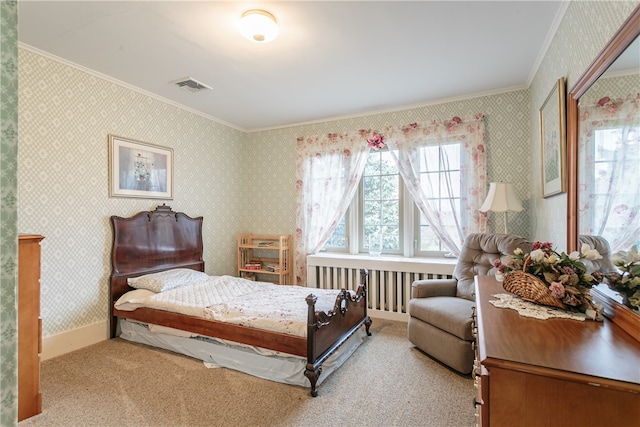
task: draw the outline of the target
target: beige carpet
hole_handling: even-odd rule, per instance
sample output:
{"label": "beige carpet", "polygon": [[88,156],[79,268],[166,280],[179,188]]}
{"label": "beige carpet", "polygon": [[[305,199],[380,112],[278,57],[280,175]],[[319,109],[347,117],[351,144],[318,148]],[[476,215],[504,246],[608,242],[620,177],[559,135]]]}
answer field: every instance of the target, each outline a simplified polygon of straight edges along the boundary
{"label": "beige carpet", "polygon": [[118,339],[110,340],[43,362],[41,376],[43,399],[43,413],[22,422],[18,426],[340,426],[471,426],[474,421],[473,397],[474,393],[472,379],[457,374],[415,349],[406,339],[406,323],[373,319],[372,333],[348,361],[320,385],[318,398],[311,398],[309,389],[272,382],[227,369],[206,369],[202,362],[183,356]]}

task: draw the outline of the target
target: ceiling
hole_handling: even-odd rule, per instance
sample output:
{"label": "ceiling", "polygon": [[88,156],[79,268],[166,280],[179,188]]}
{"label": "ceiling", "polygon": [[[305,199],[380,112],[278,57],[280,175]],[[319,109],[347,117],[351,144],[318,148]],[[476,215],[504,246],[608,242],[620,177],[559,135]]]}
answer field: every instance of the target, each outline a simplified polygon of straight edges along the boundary
{"label": "ceiling", "polygon": [[[281,2],[201,1],[44,1],[20,0],[19,5],[19,46],[53,56],[244,131],[252,131],[400,109],[507,90],[528,87],[566,8],[566,3],[558,1],[288,1]],[[266,45],[245,40],[237,31],[237,22],[244,11],[255,8],[264,9],[275,15],[280,26],[279,37]],[[184,77],[192,77],[213,89],[194,93],[179,88],[171,82]]]}

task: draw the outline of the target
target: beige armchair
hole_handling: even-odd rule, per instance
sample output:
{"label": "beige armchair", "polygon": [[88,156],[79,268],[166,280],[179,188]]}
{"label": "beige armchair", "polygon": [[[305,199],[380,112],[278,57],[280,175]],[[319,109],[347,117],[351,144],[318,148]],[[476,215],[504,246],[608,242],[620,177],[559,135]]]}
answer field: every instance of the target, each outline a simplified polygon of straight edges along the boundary
{"label": "beige armchair", "polygon": [[412,285],[412,295],[409,304],[408,339],[420,350],[463,374],[470,374],[475,356],[472,347],[473,338],[471,330],[472,318],[472,308],[475,304],[474,297],[474,275],[495,275],[494,260],[511,254],[518,247],[527,252],[531,252],[531,243],[524,238],[505,234],[496,234],[474,233],[466,237],[453,274],[453,279],[432,279],[415,281]]}

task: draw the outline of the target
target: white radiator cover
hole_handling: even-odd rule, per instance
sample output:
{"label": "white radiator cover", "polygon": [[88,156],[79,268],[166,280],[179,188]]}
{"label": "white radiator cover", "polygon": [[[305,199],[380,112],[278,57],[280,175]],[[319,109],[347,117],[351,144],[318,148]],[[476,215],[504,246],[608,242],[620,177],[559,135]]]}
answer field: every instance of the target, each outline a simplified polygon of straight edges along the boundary
{"label": "white radiator cover", "polygon": [[427,259],[392,257],[373,257],[358,255],[339,255],[322,253],[307,257],[307,286],[314,288],[355,290],[360,282],[360,269],[365,268],[369,271],[368,282],[368,314],[372,317],[403,321],[408,321],[407,307],[411,294],[411,283],[416,280],[438,278],[451,278],[455,267],[456,259]]}

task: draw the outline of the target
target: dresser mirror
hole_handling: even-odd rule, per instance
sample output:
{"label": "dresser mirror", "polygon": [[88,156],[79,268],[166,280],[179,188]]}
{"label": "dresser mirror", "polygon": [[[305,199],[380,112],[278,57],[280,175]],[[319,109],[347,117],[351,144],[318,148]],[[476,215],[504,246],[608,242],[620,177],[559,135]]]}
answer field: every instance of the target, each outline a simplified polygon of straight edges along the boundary
{"label": "dresser mirror", "polygon": [[568,210],[567,249],[571,252],[579,247],[578,238],[580,234],[601,235],[609,240],[613,251],[626,250],[640,241],[640,139],[640,118],[637,108],[637,97],[640,92],[640,5],[625,22],[612,39],[567,94],[567,206]]}

